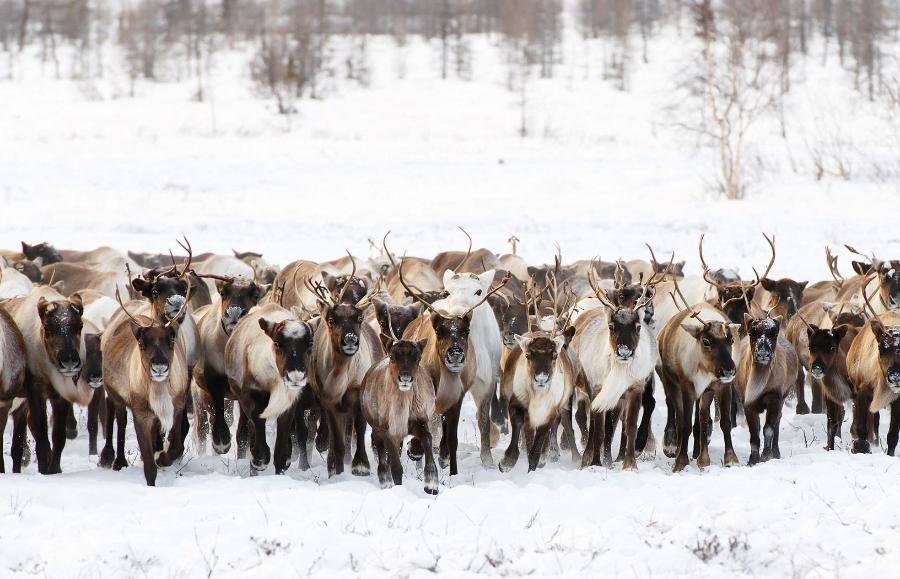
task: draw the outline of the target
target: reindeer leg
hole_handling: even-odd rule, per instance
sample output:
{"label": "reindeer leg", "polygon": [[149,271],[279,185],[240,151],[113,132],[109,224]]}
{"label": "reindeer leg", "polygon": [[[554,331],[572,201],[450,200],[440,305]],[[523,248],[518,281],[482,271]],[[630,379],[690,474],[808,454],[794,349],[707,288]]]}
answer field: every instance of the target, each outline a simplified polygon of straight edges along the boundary
{"label": "reindeer leg", "polygon": [[[115,418],[117,431],[116,448],[116,452],[115,459],[113,463],[113,470],[118,471],[128,466],[127,460],[125,456],[125,445],[127,421],[127,410],[126,405],[115,403]],[[114,418],[111,416],[107,418],[111,422]]]}
{"label": "reindeer leg", "polygon": [[780,425],[783,405],[783,401],[781,397],[777,395],[771,395],[768,405],[766,416],[766,425],[764,429],[764,436],[766,445],[769,449],[769,458],[777,459],[781,459],[779,444]]}
{"label": "reindeer leg", "polygon": [[61,473],[61,456],[67,440],[67,428],[68,418],[72,410],[72,404],[61,398],[51,400],[52,416],[52,454],[50,466],[50,474],[56,474]]}
{"label": "reindeer leg", "polygon": [[887,454],[890,456],[894,456],[900,434],[900,400],[896,400],[890,404],[890,420],[887,438]]}
{"label": "reindeer leg", "polygon": [[710,418],[711,408],[714,398],[715,392],[712,388],[708,388],[702,395],[700,400],[699,413],[700,414],[699,421],[703,427],[701,433],[700,452],[697,461],[698,467],[703,468],[710,466],[709,447],[709,441],[711,433],[711,429],[707,429],[705,425]]}
{"label": "reindeer leg", "polygon": [[869,431],[870,433],[870,442],[876,444],[876,446],[880,445],[880,412],[870,413],[869,417],[870,423]]}
{"label": "reindeer leg", "polygon": [[462,402],[461,398],[447,413],[446,431],[445,433],[449,439],[448,444],[450,467],[450,476],[458,474],[457,454],[458,452],[458,428]]}
{"label": "reindeer leg", "polygon": [[652,425],[651,420],[656,404],[654,395],[655,385],[655,375],[651,374],[646,383],[642,393],[641,401],[642,407],[641,420],[637,431],[636,450],[639,453],[646,453],[651,454],[655,452],[656,442],[652,430]]}
{"label": "reindeer leg", "polygon": [[551,462],[559,462],[560,458],[559,430],[560,420],[560,416],[557,416],[550,424],[550,429],[547,444],[547,451],[541,462],[542,467],[548,457]]}
{"label": "reindeer leg", "polygon": [[100,409],[105,403],[105,395],[102,387],[96,389],[93,393],[91,400],[88,406],[87,426],[89,443],[89,456],[94,456],[97,454],[98,417],[99,419]]}
{"label": "reindeer leg", "polygon": [[560,413],[560,422],[562,426],[565,437],[569,442],[568,449],[571,454],[572,461],[577,464],[581,459],[576,442],[572,418],[571,399],[563,404]]}
{"label": "reindeer leg", "polygon": [[107,397],[103,403],[107,407],[106,415],[106,419],[102,421],[104,433],[105,443],[103,448],[100,454],[99,463],[100,468],[111,468],[115,457],[115,453],[112,442],[115,417],[115,403],[111,397]]}
{"label": "reindeer leg", "polygon": [[26,388],[29,410],[29,427],[35,440],[36,452],[38,464],[38,470],[40,474],[50,474],[51,452],[48,429],[47,401],[35,391],[37,387],[30,378],[26,378]]}
{"label": "reindeer leg", "polygon": [[381,489],[391,488],[394,484],[390,472],[390,467],[385,444],[385,438],[386,432],[373,428],[371,436],[372,444],[376,456],[377,464],[377,472]]}
{"label": "reindeer leg", "polygon": [[[28,416],[28,405],[23,403],[17,411],[13,412],[13,431],[11,445],[12,468],[14,473],[20,473],[23,466],[22,461],[24,451],[26,444],[26,439]],[[7,421],[4,417],[3,424]]]}
{"label": "reindeer leg", "polygon": [[[209,420],[209,401],[211,404],[213,413],[211,429],[213,450],[218,454],[225,454],[229,452],[231,447],[231,435],[225,414],[225,393],[223,388],[218,384],[211,389],[209,395],[209,399],[206,403],[199,407],[195,403],[195,416],[201,414],[206,417],[206,428],[210,429]],[[206,437],[202,438],[205,442]]]}
{"label": "reindeer leg", "polygon": [[818,381],[813,381],[811,385],[812,399],[811,412],[814,414],[821,414],[824,412],[823,393],[822,388]]}
{"label": "reindeer leg", "polygon": [[183,395],[174,400],[174,421],[171,430],[167,433],[168,445],[166,449],[161,452],[157,453],[156,458],[157,465],[161,467],[168,467],[183,456],[184,450],[184,438],[183,434],[184,424],[187,420],[187,412],[185,399],[188,395]]}
{"label": "reindeer leg", "polygon": [[587,439],[584,451],[582,455],[581,468],[586,468],[594,465],[599,462],[599,453],[596,451],[595,436],[599,427],[597,421],[597,414],[591,411],[590,416],[590,426],[586,433],[587,433]]}
{"label": "reindeer leg", "polygon": [[587,448],[589,443],[589,426],[588,422],[590,414],[589,403],[586,399],[580,398],[573,394],[573,399],[576,407],[575,414],[575,420],[579,428],[581,436],[582,447]]}
{"label": "reindeer leg", "polygon": [[834,449],[835,428],[834,428],[836,416],[836,408],[834,403],[831,399],[827,398],[825,399],[826,421],[826,444],[824,449],[828,451],[833,451]]}
{"label": "reindeer leg", "polygon": [[[797,396],[796,414],[801,415],[805,415],[810,413],[810,409],[805,400],[805,383],[806,379],[805,372],[801,365],[798,369],[798,373],[795,384],[796,398]],[[813,392],[813,404],[815,407],[815,394],[816,384],[814,380],[811,385]]]}
{"label": "reindeer leg", "polygon": [[[603,413],[604,417],[603,444],[603,455],[604,465],[611,468],[613,463],[611,450],[615,431],[619,421],[620,413],[619,404],[617,406]],[[620,444],[620,455],[624,455],[624,444]],[[624,456],[617,456],[617,461],[621,460]]]}
{"label": "reindeer leg", "polygon": [[490,399],[490,413],[492,422],[502,429],[502,433],[507,433],[507,419],[508,413],[506,408],[508,403],[498,392],[499,388],[495,387]]}
{"label": "reindeer leg", "polygon": [[402,438],[398,439],[390,436],[385,437],[386,442],[385,446],[387,451],[389,462],[391,475],[394,485],[398,486],[402,486],[403,482],[403,470],[400,458],[400,453],[402,445]]}
{"label": "reindeer leg", "polygon": [[663,452],[666,457],[673,458],[677,455],[679,444],[679,414],[676,410],[681,403],[681,396],[677,387],[663,370],[661,374],[665,396],[667,415],[663,439]]}
{"label": "reindeer leg", "polygon": [[77,420],[74,414],[74,406],[70,404],[68,410],[66,418],[66,423],[65,427],[66,437],[69,440],[73,440],[77,438],[78,432],[78,425]]}
{"label": "reindeer leg", "polygon": [[623,464],[623,470],[637,471],[636,454],[636,443],[638,427],[638,419],[642,404],[642,390],[631,390],[626,395],[622,429],[626,435],[624,459]]}
{"label": "reindeer leg", "polygon": [[528,458],[529,464],[528,468],[529,472],[536,470],[540,464],[542,454],[548,438],[552,425],[548,423],[535,428],[533,442],[528,452]]}
{"label": "reindeer leg", "polygon": [[723,463],[727,467],[733,466],[741,464],[738,459],[734,450],[731,433],[732,427],[731,423],[732,413],[726,410],[732,407],[732,400],[733,391],[731,385],[724,385],[719,390],[717,394],[719,407],[719,420],[720,428],[723,434],[725,451]]}
{"label": "reindeer leg", "polygon": [[144,474],[147,486],[155,486],[158,469],[154,456],[154,442],[157,437],[156,426],[156,417],[151,412],[143,411],[136,412],[132,411],[134,418],[134,424],[143,465]]}
{"label": "reindeer leg", "polygon": [[298,468],[302,471],[307,471],[310,467],[308,457],[309,429],[305,414],[310,408],[313,403],[314,396],[310,387],[303,389],[294,410],[294,419],[293,424],[295,432],[295,443],[297,446],[297,452]]}
{"label": "reindeer leg", "polygon": [[209,407],[213,406],[211,398],[206,389],[200,386],[201,381],[205,386],[205,381],[198,375],[194,384],[192,384],[189,395],[192,402],[194,426],[194,440],[195,446],[194,451],[199,456],[207,454],[207,443],[210,433]]}
{"label": "reindeer leg", "polygon": [[869,438],[869,407],[871,403],[871,395],[866,392],[857,392],[855,397],[853,406],[854,416],[852,431],[853,437],[851,452],[854,454],[871,452]]}
{"label": "reindeer leg", "polygon": [[291,432],[293,431],[295,416],[293,409],[288,409],[277,418],[276,425],[276,438],[273,456],[273,460],[276,474],[280,475],[285,473],[290,468],[292,451]]}
{"label": "reindeer leg", "polygon": [[513,469],[518,460],[520,452],[520,438],[524,423],[524,410],[517,401],[511,400],[508,407],[511,426],[511,431],[510,442],[499,465],[500,472],[508,472]]}
{"label": "reindeer leg", "polygon": [[693,443],[692,458],[696,460],[700,454],[702,431],[706,424],[701,420],[700,407],[700,402],[698,398],[694,402],[694,407],[693,412],[694,416],[693,429],[692,433],[693,435]]}
{"label": "reindeer leg", "polygon": [[[352,473],[357,476],[368,476],[370,473],[370,465],[366,451],[365,436],[368,425],[362,413],[359,395],[359,390],[353,392],[350,406],[350,414],[353,420],[353,427],[356,437],[356,447],[352,463]],[[402,448],[402,440],[400,445]],[[397,451],[399,454],[399,446]]]}
{"label": "reindeer leg", "polygon": [[758,409],[760,402],[758,401],[751,407],[745,406],[745,415],[747,422],[750,435],[751,450],[748,465],[752,466],[760,462],[760,456],[759,452],[760,444],[760,412]]}
{"label": "reindeer leg", "polygon": [[490,407],[493,395],[489,395],[479,402],[477,412],[477,419],[480,437],[480,456],[483,468],[488,469],[492,469],[496,467],[491,452],[491,430]]}
{"label": "reindeer leg", "polygon": [[247,408],[239,400],[239,411],[238,424],[236,434],[237,448],[236,459],[244,459],[250,446],[251,428],[251,424]]}
{"label": "reindeer leg", "polygon": [[435,463],[432,450],[432,437],[426,419],[413,421],[410,427],[410,432],[414,438],[420,441],[420,444],[424,450],[424,475],[425,493],[435,495],[438,493],[438,472]]}
{"label": "reindeer leg", "polygon": [[10,407],[8,406],[0,406],[0,473],[5,473],[5,464],[2,452],[4,435]]}
{"label": "reindeer leg", "polygon": [[336,408],[329,406],[325,408],[328,419],[328,429],[331,435],[329,437],[329,449],[327,459],[328,470],[330,477],[342,474],[344,469],[344,458],[346,450],[344,433],[346,429],[344,417]]}
{"label": "reindeer leg", "polygon": [[676,421],[678,428],[678,448],[675,462],[673,468],[673,472],[678,472],[682,470],[690,464],[690,460],[688,457],[687,450],[692,428],[693,420],[694,399],[692,391],[687,390],[683,390],[676,404]]}

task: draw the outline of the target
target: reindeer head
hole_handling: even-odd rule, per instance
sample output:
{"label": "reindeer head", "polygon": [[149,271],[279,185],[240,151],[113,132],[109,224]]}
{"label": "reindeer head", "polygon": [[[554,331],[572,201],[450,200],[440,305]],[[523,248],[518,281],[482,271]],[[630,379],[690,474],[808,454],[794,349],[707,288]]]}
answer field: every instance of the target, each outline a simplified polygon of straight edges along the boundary
{"label": "reindeer head", "polygon": [[811,324],[807,327],[808,345],[811,359],[810,372],[814,379],[821,380],[833,366],[838,357],[841,342],[849,329],[846,325],[837,326],[831,329],[823,329],[815,325]]}
{"label": "reindeer head", "polygon": [[757,364],[764,365],[769,365],[774,359],[777,346],[778,337],[781,327],[782,317],[780,316],[755,319],[748,314],[744,314],[744,325],[749,337],[751,354]]}
{"label": "reindeer head", "polygon": [[[703,272],[703,277],[708,283],[716,288],[719,306],[733,323],[741,323],[744,317],[752,313],[750,305],[754,295],[756,287],[760,285],[762,279],[767,277],[774,263],[776,255],[774,236],[763,235],[771,250],[771,258],[762,276],[754,269],[756,277],[755,281],[749,282],[742,281],[738,278],[730,281],[728,276],[723,276],[722,272],[730,271],[721,269],[714,271],[710,269],[704,258],[703,249],[704,234],[699,239],[699,256]],[[794,307],[799,307],[799,301]]]}
{"label": "reindeer head", "polygon": [[327,290],[333,294],[340,294],[342,303],[356,304],[365,297],[369,290],[369,286],[365,280],[352,274],[348,276],[344,275],[333,276],[326,272],[322,273],[323,284]]}
{"label": "reindeer head", "polygon": [[528,332],[528,319],[529,313],[526,308],[526,305],[514,298],[510,299],[498,295],[494,295],[489,299],[489,303],[493,309],[498,321],[504,346],[508,348],[514,348],[517,344],[516,336],[524,334]]}
{"label": "reindeer head", "polygon": [[276,322],[261,318],[258,323],[264,333],[272,340],[277,370],[285,385],[291,390],[297,391],[304,387],[308,384],[308,371],[313,345],[314,330],[309,323],[294,319],[290,319]]}
{"label": "reindeer head", "polygon": [[462,316],[447,316],[433,312],[431,320],[436,338],[435,347],[448,371],[452,373],[461,373],[466,363],[469,341],[469,335],[471,320],[471,311]]}
{"label": "reindeer head", "polygon": [[700,354],[700,369],[715,377],[720,383],[727,384],[733,381],[736,375],[737,360],[734,346],[740,339],[740,326],[736,324],[727,324],[720,321],[703,321],[698,318],[699,324],[684,322],[680,326],[698,342]]}
{"label": "reindeer head", "polygon": [[413,341],[399,340],[393,342],[388,349],[389,354],[390,374],[400,391],[405,392],[410,390],[415,384],[416,374],[425,348],[428,340]]}
{"label": "reindeer head", "polygon": [[769,278],[763,278],[761,281],[762,287],[770,293],[770,302],[765,307],[770,310],[772,314],[780,315],[789,320],[795,314],[802,304],[804,290],[809,282],[797,282],[788,278],[784,278],[777,280],[773,280]]}
{"label": "reindeer head", "polygon": [[38,257],[33,260],[25,259],[19,260],[14,263],[14,269],[28,278],[32,283],[39,284],[44,281],[41,268],[44,264],[44,257]]}
{"label": "reindeer head", "polygon": [[353,296],[358,286],[356,282],[359,278],[354,277],[355,271],[355,259],[354,270],[342,285],[336,285],[333,290],[326,287],[329,278],[325,278],[325,283],[318,282],[313,283],[308,277],[304,282],[307,288],[315,295],[320,308],[320,316],[325,323],[333,351],[346,356],[354,356],[359,349],[361,340],[361,329],[365,316],[365,312],[378,289],[377,285],[371,288],[368,293],[356,300]]}
{"label": "reindeer head", "polygon": [[80,349],[82,325],[83,304],[80,296],[73,294],[68,300],[50,301],[43,297],[39,298],[37,305],[38,314],[41,322],[41,337],[46,352],[50,360],[54,362],[59,373],[66,377],[77,377],[82,367]]}
{"label": "reindeer head", "polygon": [[143,278],[136,278],[132,280],[132,287],[144,297],[149,300],[154,311],[161,312],[168,318],[174,318],[182,312],[187,301],[188,295],[189,281],[167,272],[161,272],[157,270],[150,270],[145,273]]}
{"label": "reindeer head", "polygon": [[900,260],[892,260],[894,261],[884,263],[879,271],[879,276],[881,292],[881,298],[889,310],[900,310]]}
{"label": "reindeer head", "polygon": [[560,352],[566,344],[566,337],[560,333],[553,335],[542,331],[530,333],[524,336],[516,336],[517,341],[526,359],[528,373],[533,387],[539,391],[550,386]]}
{"label": "reindeer head", "polygon": [[424,307],[420,304],[400,305],[390,304],[376,298],[372,300],[374,306],[377,320],[380,328],[380,337],[385,351],[389,350],[391,343],[395,341],[398,336],[402,336],[406,328],[410,323],[421,315]]}
{"label": "reindeer head", "polygon": [[94,389],[101,388],[104,384],[102,370],[101,333],[83,333],[84,351],[84,366],[81,373],[90,387]]}
{"label": "reindeer head", "polygon": [[42,242],[35,245],[30,245],[23,241],[21,242],[22,248],[22,252],[28,260],[34,261],[40,257],[43,259],[43,265],[48,265],[63,261],[62,257],[55,247],[46,242]]}
{"label": "reindeer head", "polygon": [[243,277],[229,278],[222,278],[216,279],[216,287],[221,299],[220,322],[222,328],[226,335],[230,335],[238,323],[250,309],[257,305],[270,289],[271,285],[259,285],[254,281]]}
{"label": "reindeer head", "polygon": [[488,293],[494,280],[495,270],[489,270],[481,274],[467,273],[455,273],[449,269],[444,272],[443,279],[444,288],[448,295],[445,299],[441,301],[439,307],[449,311],[456,311],[470,308],[475,304],[483,301],[484,296]]}
{"label": "reindeer head", "polygon": [[139,347],[142,366],[152,382],[165,382],[169,377],[174,358],[178,328],[178,324],[162,324],[144,316],[140,316],[131,320],[131,329]]}

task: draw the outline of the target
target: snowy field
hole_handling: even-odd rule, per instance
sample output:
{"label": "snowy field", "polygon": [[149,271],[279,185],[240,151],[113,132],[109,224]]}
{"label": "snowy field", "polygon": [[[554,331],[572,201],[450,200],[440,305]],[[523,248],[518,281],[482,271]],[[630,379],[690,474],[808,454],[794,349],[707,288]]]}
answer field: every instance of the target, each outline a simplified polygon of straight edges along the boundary
{"label": "snowy field", "polygon": [[[391,43],[373,42],[374,78],[369,89],[345,87],[321,102],[302,101],[290,127],[246,86],[246,58],[229,52],[218,55],[209,102],[191,102],[188,83],[137,84],[135,99],[117,77],[81,82],[52,80],[35,61],[13,80],[0,82],[0,247],[16,248],[21,239],[75,249],[102,245],[162,252],[184,233],[198,251],[256,250],[281,265],[300,257],[318,260],[367,251],[367,241],[393,229],[393,248],[416,256],[465,247],[456,225],[464,225],[477,243],[504,252],[511,232],[521,238],[520,251],[532,264],[552,261],[554,240],[561,245],[564,259],[644,257],[649,241],[660,256],[672,249],[696,273],[696,238],[705,231],[710,264],[737,265],[746,275],[769,256],[760,231],[775,233],[779,255],[772,275],[814,280],[827,278],[823,246],[846,243],[890,257],[900,256],[900,181],[887,170],[898,161],[890,123],[853,90],[844,72],[809,61],[802,66],[803,81],[786,99],[791,138],[759,137],[752,152],[759,171],[746,201],[724,202],[711,195],[713,153],[668,130],[666,76],[679,57],[676,37],[650,43],[650,64],[636,65],[626,93],[601,80],[584,49],[570,50],[557,80],[530,84],[530,138],[519,138],[517,96],[505,89],[498,59],[476,46],[474,81],[436,80],[431,49],[414,42],[404,50],[406,77],[398,81]],[[637,474],[597,468],[581,471],[567,460],[528,475],[523,459],[510,475],[481,469],[471,405],[461,426],[461,473],[451,479],[443,470],[439,496],[427,496],[408,463],[403,487],[381,491],[376,476],[328,478],[322,457],[315,456],[312,471],[250,477],[248,461],[187,454],[180,466],[161,471],[158,488],[146,488],[139,464],[118,473],[100,470],[87,454],[85,411],[79,410],[80,437],[65,448],[62,476],[40,477],[32,464],[24,475],[0,475],[0,576],[95,577],[345,577],[506,576],[891,577],[900,569],[898,493],[900,459],[883,455],[851,456],[846,441],[833,453],[824,452],[825,416],[795,416],[791,400],[782,422],[782,461],[724,469],[723,445],[717,424],[711,444],[712,467],[671,474],[672,461],[659,454],[641,460]],[[854,180],[814,179],[802,143],[833,118],[847,118],[857,169]],[[742,464],[749,458],[748,432],[742,424],[735,431],[735,446]],[[653,429],[660,440],[665,416],[660,388]],[[128,458],[137,461],[137,443],[129,429]],[[9,465],[9,428],[3,452]],[[493,453],[499,461],[506,438]]]}

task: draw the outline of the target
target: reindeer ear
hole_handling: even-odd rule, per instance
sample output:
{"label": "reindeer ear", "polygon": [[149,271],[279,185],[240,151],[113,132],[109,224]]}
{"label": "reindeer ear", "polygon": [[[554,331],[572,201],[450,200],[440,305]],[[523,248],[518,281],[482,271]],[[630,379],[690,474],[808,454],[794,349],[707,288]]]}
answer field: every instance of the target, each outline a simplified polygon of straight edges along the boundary
{"label": "reindeer ear", "polygon": [[771,318],[776,324],[778,328],[782,328],[783,316],[777,316],[773,318]]}
{"label": "reindeer ear", "polygon": [[221,280],[215,280],[216,289],[220,296],[225,297],[225,291],[229,285],[227,281]]}
{"label": "reindeer ear", "polygon": [[452,270],[448,269],[446,269],[443,275],[442,282],[444,287],[446,288],[449,282],[451,281],[455,274]]}
{"label": "reindeer ear", "polygon": [[699,338],[702,333],[703,329],[702,325],[686,323],[682,323],[681,328],[688,333],[695,339]]}
{"label": "reindeer ear", "polygon": [[322,272],[321,277],[322,277],[323,285],[330,291],[334,291],[336,284],[336,277],[327,272]]}
{"label": "reindeer ear", "polygon": [[761,281],[763,288],[772,293],[777,287],[777,282],[771,279],[767,278],[763,278]]}
{"label": "reindeer ear", "polygon": [[872,319],[870,322],[871,329],[877,340],[881,341],[881,339],[884,334],[885,330],[884,326],[880,320],[876,319]]}
{"label": "reindeer ear", "polygon": [[424,353],[428,344],[428,340],[427,339],[423,339],[418,341],[417,340],[416,344],[419,349],[420,353]]}
{"label": "reindeer ear", "polygon": [[809,282],[808,281],[798,282],[798,286],[801,292],[805,290],[808,285]]}
{"label": "reindeer ear", "polygon": [[567,349],[569,345],[576,332],[575,326],[569,326],[561,333],[565,338],[565,346]]}
{"label": "reindeer ear", "polygon": [[51,313],[56,307],[55,303],[48,301],[45,297],[41,296],[37,303],[37,308],[39,316],[42,322],[43,322],[47,314]]}
{"label": "reindeer ear", "polygon": [[138,277],[131,280],[131,284],[134,289],[142,295],[149,297],[150,288],[151,286],[150,282],[142,278]]}
{"label": "reindeer ear", "polygon": [[138,342],[140,342],[147,328],[143,326],[138,324],[131,320],[129,320],[130,327],[135,338]]}
{"label": "reindeer ear", "polygon": [[567,344],[567,339],[564,334],[559,334],[554,337],[554,341],[556,348],[557,353],[561,351]]}
{"label": "reindeer ear", "polygon": [[740,339],[741,324],[729,323],[728,328],[732,337],[733,338]]}
{"label": "reindeer ear", "polygon": [[424,309],[424,305],[419,302],[415,302],[409,306],[407,306],[414,318],[421,316]]}
{"label": "reindeer ear", "polygon": [[748,313],[744,313],[743,318],[743,325],[746,330],[749,331],[750,324],[753,322],[753,318]]}
{"label": "reindeer ear", "polygon": [[481,274],[477,274],[482,288],[486,293],[489,290],[493,282],[496,273],[494,269],[490,269]]}
{"label": "reindeer ear", "polygon": [[386,321],[386,316],[388,313],[388,304],[378,298],[373,298],[371,302],[375,309],[376,318],[379,322]]}
{"label": "reindeer ear", "polygon": [[846,334],[849,329],[847,325],[840,325],[833,328],[832,333],[836,339],[839,344],[842,341]]}
{"label": "reindeer ear", "polygon": [[872,265],[864,262],[856,261],[851,261],[852,269],[859,275],[865,275],[872,269]]}
{"label": "reindeer ear", "polygon": [[23,241],[21,242],[22,250],[23,254],[27,255],[32,252],[33,246],[30,245]]}
{"label": "reindeer ear", "polygon": [[75,308],[79,315],[82,315],[84,311],[83,299],[79,293],[75,292],[69,298],[71,305]]}
{"label": "reindeer ear", "polygon": [[524,352],[526,350],[527,346],[530,342],[530,339],[524,336],[515,333],[514,337],[521,350]]}
{"label": "reindeer ear", "polygon": [[260,318],[258,321],[260,327],[267,336],[274,339],[274,333],[275,329],[278,324],[277,322],[273,322],[264,318]]}

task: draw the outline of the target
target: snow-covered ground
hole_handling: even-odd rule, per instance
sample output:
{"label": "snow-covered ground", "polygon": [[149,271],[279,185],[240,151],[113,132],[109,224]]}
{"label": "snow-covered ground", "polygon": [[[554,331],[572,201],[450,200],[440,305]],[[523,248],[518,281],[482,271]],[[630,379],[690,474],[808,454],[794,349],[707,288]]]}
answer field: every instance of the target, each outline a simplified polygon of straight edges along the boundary
{"label": "snow-covered ground", "polygon": [[[760,231],[775,232],[779,254],[773,275],[817,280],[827,278],[822,246],[846,243],[887,256],[900,256],[897,222],[900,181],[887,171],[897,160],[896,136],[880,111],[854,92],[845,72],[809,58],[785,103],[790,139],[761,133],[753,144],[756,175],[747,201],[727,202],[711,198],[714,154],[671,131],[669,81],[683,52],[678,37],[651,42],[649,65],[635,62],[627,93],[600,79],[598,49],[568,48],[557,79],[530,83],[527,112],[532,137],[519,138],[519,95],[506,90],[498,53],[476,40],[473,81],[435,79],[434,51],[416,41],[404,49],[406,77],[396,79],[397,51],[389,41],[372,41],[372,87],[342,86],[322,102],[301,101],[291,128],[248,88],[246,55],[219,54],[208,102],[191,102],[192,83],[138,84],[134,99],[120,77],[78,82],[52,80],[35,65],[0,85],[0,247],[47,240],[65,249],[103,245],[162,252],[184,233],[199,251],[258,250],[275,263],[367,252],[367,241],[393,229],[393,249],[421,255],[465,245],[455,225],[465,226],[477,243],[503,252],[511,232],[521,238],[520,252],[534,264],[552,260],[554,240],[560,243],[565,258],[644,256],[643,242],[695,264],[697,235],[706,231],[708,261],[738,266],[746,273],[769,256]],[[637,474],[601,469],[579,470],[567,460],[528,475],[522,463],[511,475],[481,470],[470,406],[461,433],[462,473],[452,479],[443,471],[439,496],[427,496],[410,466],[403,487],[381,491],[374,476],[329,478],[320,456],[311,471],[250,477],[247,461],[187,454],[181,466],[163,471],[157,488],[146,489],[139,466],[117,473],[99,470],[87,453],[83,411],[80,438],[66,446],[62,475],[42,478],[34,470],[0,477],[0,576],[30,574],[58,577],[339,576],[610,575],[637,576],[878,577],[896,575],[900,560],[896,546],[898,461],[876,449],[872,456],[850,456],[846,443],[833,453],[823,451],[824,416],[798,416],[788,407],[782,425],[782,460],[754,467],[722,468],[722,439],[716,427],[711,447],[713,466],[672,475],[670,460],[659,455],[641,462]],[[856,167],[853,180],[814,180],[804,144],[838,120],[853,119],[839,130]],[[734,437],[739,458],[745,463],[749,452],[747,429],[739,426]],[[661,391],[653,429],[661,437],[665,411]],[[129,435],[129,457],[136,460],[136,441]]]}

